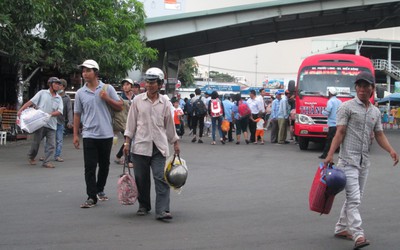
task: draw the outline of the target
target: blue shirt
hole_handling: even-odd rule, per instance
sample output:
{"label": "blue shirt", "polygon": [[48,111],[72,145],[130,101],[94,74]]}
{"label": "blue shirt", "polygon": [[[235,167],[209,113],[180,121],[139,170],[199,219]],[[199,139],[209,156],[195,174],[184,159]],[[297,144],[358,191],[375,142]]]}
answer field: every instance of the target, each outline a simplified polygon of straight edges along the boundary
{"label": "blue shirt", "polygon": [[[92,138],[99,139],[112,138],[114,135],[112,125],[112,120],[111,115],[108,109],[107,104],[104,100],[100,98],[100,93],[104,85],[104,83],[99,80],[99,84],[96,88],[94,92],[88,88],[86,84],[76,92],[75,99],[74,108],[74,112],[81,115],[81,122],[83,127],[82,132],[82,138]],[[115,90],[112,85],[108,85],[107,90],[107,94],[113,99],[117,101],[120,100]]]}
{"label": "blue shirt", "polygon": [[337,111],[339,107],[342,102],[335,96],[332,96],[328,101],[327,106],[322,112],[322,114],[328,117],[327,123],[329,127],[335,127],[336,125],[336,117]]}
{"label": "blue shirt", "polygon": [[225,118],[227,120],[230,122],[232,122],[232,109],[234,105],[230,100],[224,100],[223,103]]}
{"label": "blue shirt", "polygon": [[272,103],[271,112],[270,119],[277,119],[278,117],[280,102],[280,100],[276,98]]}
{"label": "blue shirt", "polygon": [[[30,101],[34,104],[42,111],[49,114],[55,111],[59,111],[62,116],[63,112],[63,102],[61,97],[57,94],[53,97],[49,89],[45,90],[41,90],[37,93],[35,95]],[[46,127],[55,130],[57,129],[57,117],[55,116],[51,116],[48,122],[44,127]]]}

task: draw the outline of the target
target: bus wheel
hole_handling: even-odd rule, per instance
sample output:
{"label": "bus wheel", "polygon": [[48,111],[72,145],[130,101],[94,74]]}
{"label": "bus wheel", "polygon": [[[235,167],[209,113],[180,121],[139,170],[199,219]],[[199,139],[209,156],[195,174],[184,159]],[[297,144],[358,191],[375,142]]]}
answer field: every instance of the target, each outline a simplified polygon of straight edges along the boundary
{"label": "bus wheel", "polygon": [[300,137],[298,138],[299,146],[300,150],[307,150],[309,142],[310,141],[306,138],[304,137]]}

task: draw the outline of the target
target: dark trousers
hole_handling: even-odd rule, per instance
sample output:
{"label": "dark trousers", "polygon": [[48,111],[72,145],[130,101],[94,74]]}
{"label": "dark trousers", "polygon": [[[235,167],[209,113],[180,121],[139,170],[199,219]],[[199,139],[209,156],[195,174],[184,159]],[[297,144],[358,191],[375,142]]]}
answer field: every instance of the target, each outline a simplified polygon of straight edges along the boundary
{"label": "dark trousers", "polygon": [[196,136],[197,126],[199,123],[199,137],[201,138],[203,134],[204,124],[204,116],[199,116],[201,117],[196,116],[192,116],[192,123],[193,135]]}
{"label": "dark trousers", "polygon": [[[255,138],[256,126],[256,122],[255,122],[250,119],[249,120],[249,126],[250,136],[250,140],[251,142],[255,142]],[[258,118],[258,114],[252,114],[252,116],[254,120]]]}
{"label": "dark trousers", "polygon": [[336,126],[331,126],[333,127],[329,127],[329,128],[326,141],[322,155],[324,157],[326,157],[328,152],[329,152],[330,147],[333,139],[336,133]]}
{"label": "dark trousers", "polygon": [[[110,161],[110,156],[113,140],[113,138],[101,139],[83,138],[83,145],[84,161],[85,175],[86,189],[88,197],[93,199],[97,201],[96,193],[103,192],[108,177]],[[97,164],[99,167],[96,181],[96,174]]]}
{"label": "dark trousers", "polygon": [[192,124],[193,116],[188,114],[187,117],[187,124],[190,131],[192,128]]}
{"label": "dark trousers", "polygon": [[170,203],[170,187],[166,182],[164,178],[164,170],[166,158],[165,158],[153,143],[153,149],[152,156],[145,156],[141,155],[133,154],[134,173],[139,195],[138,199],[140,208],[144,208],[150,211],[151,209],[151,199],[150,195],[151,181],[150,168],[152,171],[155,186],[156,196],[156,214],[160,214],[165,211],[170,211],[169,205]]}
{"label": "dark trousers", "polygon": [[278,120],[276,119],[272,119],[270,120],[271,130],[271,143],[277,143],[278,141],[278,135],[279,129]]}

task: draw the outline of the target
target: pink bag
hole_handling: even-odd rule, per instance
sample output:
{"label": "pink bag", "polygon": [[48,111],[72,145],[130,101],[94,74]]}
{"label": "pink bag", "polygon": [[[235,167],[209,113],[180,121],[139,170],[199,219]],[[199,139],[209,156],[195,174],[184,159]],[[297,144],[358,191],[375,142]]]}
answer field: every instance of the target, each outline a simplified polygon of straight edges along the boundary
{"label": "pink bag", "polygon": [[138,192],[136,184],[135,179],[131,174],[130,172],[130,168],[128,167],[128,163],[126,160],[123,169],[123,173],[118,180],[118,186],[117,184],[118,194],[118,198],[119,202],[123,205],[133,205],[136,201],[138,197]]}

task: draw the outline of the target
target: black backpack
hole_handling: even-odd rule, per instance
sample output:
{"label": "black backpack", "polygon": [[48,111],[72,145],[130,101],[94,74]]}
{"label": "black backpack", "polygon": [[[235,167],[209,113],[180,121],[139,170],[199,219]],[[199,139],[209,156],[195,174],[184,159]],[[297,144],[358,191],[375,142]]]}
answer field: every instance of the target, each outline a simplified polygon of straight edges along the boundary
{"label": "black backpack", "polygon": [[206,115],[207,111],[207,110],[206,106],[202,100],[202,98],[197,98],[193,104],[193,114],[198,117],[200,117]]}
{"label": "black backpack", "polygon": [[184,108],[184,112],[189,115],[193,115],[193,106],[190,101],[191,100],[188,100],[185,105]]}

